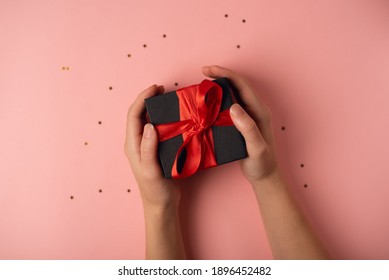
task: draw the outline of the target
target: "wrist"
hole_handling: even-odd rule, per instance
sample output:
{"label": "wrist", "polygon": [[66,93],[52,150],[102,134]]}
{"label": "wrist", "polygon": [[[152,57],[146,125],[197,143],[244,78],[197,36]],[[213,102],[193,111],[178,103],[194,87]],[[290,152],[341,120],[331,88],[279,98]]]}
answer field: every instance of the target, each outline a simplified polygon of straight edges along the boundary
{"label": "wrist", "polygon": [[278,189],[283,186],[284,186],[284,180],[283,175],[280,169],[277,167],[276,169],[267,176],[257,180],[250,181],[250,182],[253,187],[254,191],[258,194],[259,192],[263,193],[264,192],[273,191]]}
{"label": "wrist", "polygon": [[179,212],[178,211],[178,205],[175,203],[158,203],[158,204],[145,201],[143,201],[143,206],[145,214],[146,215],[159,216],[159,217],[176,215],[175,214]]}
{"label": "wrist", "polygon": [[181,195],[178,186],[170,182],[168,182],[172,184],[155,183],[139,184],[140,193],[144,209],[147,210],[149,209],[155,212],[167,211],[171,211],[178,208],[179,203]]}

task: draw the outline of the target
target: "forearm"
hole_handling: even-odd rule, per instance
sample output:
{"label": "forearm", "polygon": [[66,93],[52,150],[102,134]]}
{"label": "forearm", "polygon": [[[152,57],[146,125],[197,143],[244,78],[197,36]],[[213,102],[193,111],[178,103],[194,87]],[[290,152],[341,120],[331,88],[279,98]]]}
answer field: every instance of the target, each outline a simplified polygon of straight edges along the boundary
{"label": "forearm", "polygon": [[259,205],[262,217],[273,254],[274,259],[326,259],[330,258],[329,254],[304,217],[301,211],[297,205],[288,189],[285,181],[278,170],[272,176],[259,182],[254,183],[253,186]]}
{"label": "forearm", "polygon": [[146,231],[146,259],[185,259],[185,252],[180,227],[178,210],[176,206],[159,207],[149,206],[144,204],[145,221]]}

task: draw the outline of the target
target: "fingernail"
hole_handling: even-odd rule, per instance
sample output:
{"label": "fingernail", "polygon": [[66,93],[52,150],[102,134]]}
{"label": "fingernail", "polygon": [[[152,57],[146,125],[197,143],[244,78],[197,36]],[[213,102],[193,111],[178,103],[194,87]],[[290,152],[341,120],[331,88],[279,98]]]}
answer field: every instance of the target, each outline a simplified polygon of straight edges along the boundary
{"label": "fingernail", "polygon": [[230,108],[230,113],[233,117],[237,117],[243,113],[243,109],[238,103],[234,103]]}
{"label": "fingernail", "polygon": [[145,125],[144,130],[144,135],[143,133],[144,138],[148,139],[149,138],[150,138],[153,132],[154,128],[152,124],[150,123],[149,123]]}
{"label": "fingernail", "polygon": [[162,94],[163,92],[164,94],[165,88],[164,90],[164,86],[160,85],[162,86],[158,86],[157,89],[158,93]]}

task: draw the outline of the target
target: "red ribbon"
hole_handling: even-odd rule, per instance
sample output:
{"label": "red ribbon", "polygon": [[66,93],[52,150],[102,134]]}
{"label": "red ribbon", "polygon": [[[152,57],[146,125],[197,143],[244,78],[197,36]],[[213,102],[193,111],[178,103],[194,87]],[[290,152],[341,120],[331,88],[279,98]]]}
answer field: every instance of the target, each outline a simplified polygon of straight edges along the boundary
{"label": "red ribbon", "polygon": [[[232,126],[233,123],[230,117],[229,110],[220,111],[223,92],[221,87],[217,83],[207,80],[203,80],[200,84],[180,89],[176,91],[179,101],[180,121],[169,123],[156,125],[159,137],[159,141],[161,142],[179,135],[183,136],[183,143],[178,150],[175,159],[172,170],[172,178],[183,178],[194,174],[197,170],[212,167],[217,165],[214,152],[214,146],[211,126]],[[177,168],[178,158],[185,148],[187,154],[185,163],[180,173]]]}

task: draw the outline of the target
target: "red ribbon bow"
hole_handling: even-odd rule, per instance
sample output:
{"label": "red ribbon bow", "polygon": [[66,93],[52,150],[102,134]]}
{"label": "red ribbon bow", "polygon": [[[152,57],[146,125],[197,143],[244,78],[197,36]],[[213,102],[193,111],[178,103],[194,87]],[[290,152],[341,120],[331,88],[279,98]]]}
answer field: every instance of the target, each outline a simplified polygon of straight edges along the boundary
{"label": "red ribbon bow", "polygon": [[[220,111],[223,93],[221,88],[217,83],[207,80],[203,80],[200,84],[180,89],[176,91],[179,101],[180,121],[170,123],[155,125],[159,135],[159,141],[161,142],[174,137],[178,135],[182,135],[184,141],[178,150],[175,159],[172,170],[172,178],[183,178],[194,174],[197,170],[205,168],[212,167],[217,165],[214,152],[214,146],[211,126],[232,126],[233,124],[228,110]],[[185,148],[187,154],[185,163],[180,173],[177,168],[177,164],[179,157]]]}

